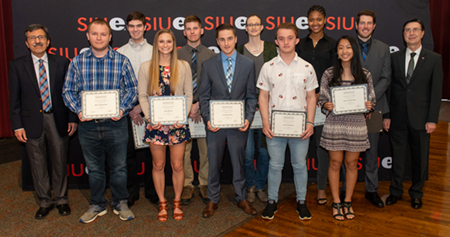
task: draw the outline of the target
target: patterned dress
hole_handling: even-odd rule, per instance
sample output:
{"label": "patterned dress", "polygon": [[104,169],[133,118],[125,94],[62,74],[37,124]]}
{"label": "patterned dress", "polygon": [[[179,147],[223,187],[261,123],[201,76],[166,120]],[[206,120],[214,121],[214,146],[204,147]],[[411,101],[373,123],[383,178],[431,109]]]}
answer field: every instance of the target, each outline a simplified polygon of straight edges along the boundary
{"label": "patterned dress", "polygon": [[[362,113],[357,114],[341,115],[335,116],[331,114],[331,112],[327,111],[327,117],[323,129],[322,136],[320,140],[320,146],[327,150],[336,151],[362,152],[370,148],[370,144],[368,138],[368,134],[365,117]],[[327,102],[331,102],[331,97],[329,83],[333,76],[332,68],[329,68],[324,72],[321,83],[321,88],[319,102],[321,108]],[[369,101],[372,101],[374,108],[376,99],[372,80],[372,76],[368,70],[364,69],[364,73],[366,74],[368,87],[368,97]],[[354,81],[343,81],[342,86],[352,85]]]}
{"label": "patterned dress", "polygon": [[[172,125],[162,125],[160,129],[156,130],[153,130],[151,124],[146,124],[146,128],[144,132],[143,142],[150,143],[157,145],[172,145],[179,144],[186,141],[190,140],[190,132],[187,124],[181,128],[177,129]],[[164,96],[170,96],[170,66],[160,66],[159,88],[159,92]],[[155,91],[152,96],[156,96],[158,95]]]}

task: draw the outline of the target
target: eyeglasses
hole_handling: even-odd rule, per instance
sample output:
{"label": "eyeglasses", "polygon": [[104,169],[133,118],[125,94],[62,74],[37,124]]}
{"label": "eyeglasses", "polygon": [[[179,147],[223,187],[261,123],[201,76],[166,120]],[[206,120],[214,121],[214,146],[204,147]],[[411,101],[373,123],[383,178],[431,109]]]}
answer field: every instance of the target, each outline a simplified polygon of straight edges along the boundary
{"label": "eyeglasses", "polygon": [[422,30],[418,28],[408,28],[404,30],[406,31],[404,32],[410,33],[411,31],[415,33],[419,32]]}
{"label": "eyeglasses", "polygon": [[36,36],[32,36],[26,37],[31,41],[35,41],[37,39],[41,40],[46,39],[46,36],[44,35],[40,35]]}
{"label": "eyeglasses", "polygon": [[253,27],[253,26],[257,27],[261,25],[262,24],[256,23],[254,24],[247,24],[248,27]]}

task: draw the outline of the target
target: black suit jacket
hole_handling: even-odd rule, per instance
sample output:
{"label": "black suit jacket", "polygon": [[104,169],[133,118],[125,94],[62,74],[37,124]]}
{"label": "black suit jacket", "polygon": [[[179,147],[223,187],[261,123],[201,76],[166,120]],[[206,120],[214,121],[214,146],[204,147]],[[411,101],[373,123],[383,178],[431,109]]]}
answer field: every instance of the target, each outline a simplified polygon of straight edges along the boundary
{"label": "black suit jacket", "polygon": [[390,106],[391,127],[395,127],[400,123],[404,123],[406,118],[408,118],[413,128],[417,130],[425,130],[425,124],[428,122],[437,123],[438,119],[441,101],[443,75],[441,55],[422,47],[417,64],[414,70],[410,83],[406,84],[405,58],[406,48],[391,55],[392,67],[392,79],[388,98]]}
{"label": "black suit jacket", "polygon": [[[9,73],[9,101],[11,126],[13,130],[24,128],[28,138],[37,138],[42,134],[43,121],[42,104],[40,92],[32,58],[31,53],[14,60],[10,62]],[[62,96],[62,89],[64,84],[65,76],[69,63],[69,59],[58,56],[47,54],[48,58],[48,74],[50,78],[50,89],[53,113],[56,127],[60,136],[63,137],[67,136],[68,122],[77,122],[77,116],[71,112],[64,104]]]}

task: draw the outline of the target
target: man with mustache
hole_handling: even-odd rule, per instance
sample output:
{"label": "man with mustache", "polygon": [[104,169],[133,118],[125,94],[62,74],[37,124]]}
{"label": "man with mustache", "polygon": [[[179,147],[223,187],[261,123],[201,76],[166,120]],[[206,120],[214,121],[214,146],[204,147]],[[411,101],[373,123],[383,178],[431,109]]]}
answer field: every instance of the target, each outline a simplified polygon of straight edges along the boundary
{"label": "man with mustache", "polygon": [[[46,51],[50,43],[49,31],[45,26],[38,24],[31,24],[25,30],[25,42],[31,53],[11,61],[9,71],[9,101],[11,126],[17,139],[25,145],[30,164],[34,187],[39,200],[39,209],[35,215],[35,219],[43,219],[56,206],[62,216],[70,215],[71,210],[68,204],[67,189],[67,163],[69,138],[77,129],[77,117],[65,106],[61,95],[69,60],[59,56],[48,54]],[[52,177],[51,186],[49,177],[48,164],[49,160],[51,161]],[[50,192],[53,191],[53,199]]]}

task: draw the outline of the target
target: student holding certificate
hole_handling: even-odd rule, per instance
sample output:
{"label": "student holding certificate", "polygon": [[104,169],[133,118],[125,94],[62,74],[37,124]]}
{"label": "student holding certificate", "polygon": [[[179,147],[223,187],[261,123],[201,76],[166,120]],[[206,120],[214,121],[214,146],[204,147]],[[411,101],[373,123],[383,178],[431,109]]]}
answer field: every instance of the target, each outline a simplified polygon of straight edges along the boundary
{"label": "student holding certificate", "polygon": [[150,121],[150,111],[149,96],[160,96],[185,95],[187,100],[187,111],[189,111],[192,103],[192,76],[189,64],[177,58],[176,42],[175,37],[172,31],[167,29],[161,29],[155,36],[153,46],[158,49],[153,51],[152,59],[142,64],[139,71],[138,82],[139,101],[147,123],[146,130],[144,134],[144,142],[150,143],[150,148],[153,159],[153,168],[152,173],[156,191],[159,199],[159,206],[158,221],[167,221],[167,201],[164,196],[164,189],[165,183],[164,170],[166,158],[166,146],[169,146],[170,150],[171,165],[173,172],[172,180],[175,193],[173,213],[175,221],[183,219],[183,213],[180,207],[181,194],[183,189],[184,177],[183,161],[185,146],[185,142],[190,139],[190,133],[187,125],[178,124],[178,122],[172,125],[161,125],[159,122],[155,124]]}
{"label": "student holding certificate", "polygon": [[[358,170],[357,165],[360,152],[364,151],[370,147],[364,113],[340,115],[333,115],[331,112],[335,106],[331,101],[331,94],[330,87],[336,87],[363,84],[367,83],[367,95],[368,101],[365,102],[366,109],[370,111],[375,105],[375,97],[374,88],[372,82],[372,77],[369,71],[361,67],[361,63],[359,59],[359,49],[356,40],[349,36],[343,36],[338,41],[336,48],[337,56],[334,60],[334,66],[326,70],[322,77],[319,104],[323,109],[327,110],[327,117],[324,126],[320,145],[329,151],[330,165],[328,174],[330,186],[333,198],[333,217],[341,222],[344,218],[351,219],[355,217],[351,203],[352,194],[356,183]],[[346,190],[345,201],[341,203],[339,196],[339,172],[345,155],[345,165],[347,170],[346,177]]]}

